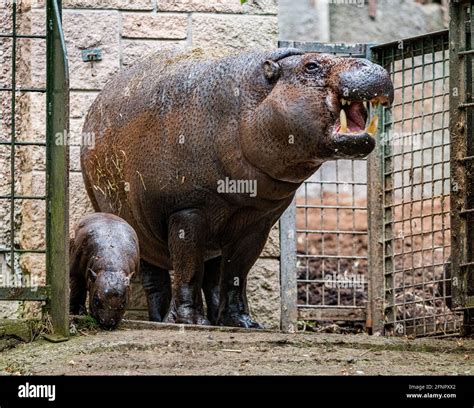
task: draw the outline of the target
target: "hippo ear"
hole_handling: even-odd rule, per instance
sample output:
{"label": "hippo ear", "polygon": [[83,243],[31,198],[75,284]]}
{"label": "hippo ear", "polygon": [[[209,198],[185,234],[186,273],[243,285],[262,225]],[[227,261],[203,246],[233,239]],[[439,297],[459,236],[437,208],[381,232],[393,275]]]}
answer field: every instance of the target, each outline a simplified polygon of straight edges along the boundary
{"label": "hippo ear", "polygon": [[281,68],[278,62],[283,59],[292,56],[299,55],[303,55],[304,51],[294,48],[280,48],[273,51],[270,54],[266,54],[268,59],[264,62],[263,66],[264,74],[267,79],[272,82],[277,81],[281,74]]}
{"label": "hippo ear", "polygon": [[90,268],[88,268],[88,274],[92,282],[96,282],[95,281],[97,278],[97,273],[95,272]]}
{"label": "hippo ear", "polygon": [[266,60],[263,65],[263,69],[265,77],[270,81],[272,82],[277,81],[280,76],[281,72],[281,68],[279,64],[274,61],[270,60]]}

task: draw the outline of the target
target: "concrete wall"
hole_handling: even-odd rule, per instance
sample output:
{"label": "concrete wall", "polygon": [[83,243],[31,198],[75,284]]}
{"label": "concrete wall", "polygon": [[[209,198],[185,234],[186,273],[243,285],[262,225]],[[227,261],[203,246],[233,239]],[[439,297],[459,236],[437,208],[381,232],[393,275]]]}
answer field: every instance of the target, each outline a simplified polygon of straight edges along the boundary
{"label": "concrete wall", "polygon": [[361,0],[279,0],[279,39],[284,40],[302,41],[341,42],[351,43],[362,42],[385,42],[406,37],[414,36],[446,28],[446,8],[434,3],[422,5],[414,0],[377,0],[375,16],[370,17],[367,1]]}
{"label": "concrete wall", "polygon": [[[69,59],[71,100],[70,193],[70,221],[71,227],[84,215],[92,211],[82,180],[79,156],[82,125],[88,108],[105,83],[120,70],[129,66],[138,59],[163,47],[200,47],[220,51],[240,51],[258,48],[272,48],[277,46],[277,6],[275,0],[254,0],[243,6],[235,0],[63,0],[63,24]],[[278,231],[275,229],[261,258],[250,273],[249,290],[250,303],[256,319],[272,327],[279,325],[279,252]],[[40,202],[22,204],[16,229],[20,246],[24,248],[38,248],[44,245],[44,205]],[[24,194],[44,190],[44,150],[31,149],[22,153],[22,177],[17,179]],[[44,95],[29,94],[25,103],[18,115],[29,127],[24,136],[28,139],[45,140],[45,104]],[[21,56],[21,63],[31,68],[24,74],[23,83],[34,82],[35,87],[44,86],[44,67],[45,61],[44,46],[32,44]],[[19,19],[26,22],[25,32],[44,33],[45,21],[44,0],[20,0],[19,5]],[[44,277],[44,260],[29,257],[22,260],[20,273],[26,276]],[[145,304],[140,285],[135,282],[132,309],[134,315],[142,315]],[[81,51],[96,48],[102,50],[102,61],[91,63],[82,61]],[[3,220],[1,233],[9,238],[8,217],[8,208],[0,205],[0,214]],[[2,81],[10,75],[8,66],[11,62],[6,54],[5,61],[1,68]],[[1,169],[0,186],[8,185],[8,165]],[[7,6],[1,17],[8,22],[11,16]],[[0,152],[2,163],[7,163],[8,151]],[[1,125],[8,128],[7,114]],[[2,20],[2,28],[7,27]]]}

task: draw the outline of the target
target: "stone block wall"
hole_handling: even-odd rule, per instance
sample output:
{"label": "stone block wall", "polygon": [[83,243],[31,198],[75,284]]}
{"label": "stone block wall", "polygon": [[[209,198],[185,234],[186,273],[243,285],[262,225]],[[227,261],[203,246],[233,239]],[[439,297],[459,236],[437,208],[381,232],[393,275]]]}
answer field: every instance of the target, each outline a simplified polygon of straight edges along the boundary
{"label": "stone block wall", "polygon": [[[252,49],[277,47],[277,0],[251,0],[243,7],[238,0],[63,0],[63,25],[69,59],[70,79],[70,223],[71,227],[85,214],[93,212],[83,185],[79,156],[83,122],[89,107],[102,88],[118,71],[131,65],[135,61],[163,47],[196,47],[235,52]],[[256,318],[268,326],[275,327],[279,325],[279,252],[278,231],[274,230],[264,253],[252,271],[248,289],[252,310]],[[44,244],[44,210],[39,203],[34,203],[22,208],[21,219],[16,227],[26,246],[38,246]],[[31,94],[20,115],[29,127],[28,138],[44,139],[45,119],[45,104],[44,95]],[[30,149],[24,157],[25,174],[21,181],[25,193],[44,188],[44,152]],[[25,31],[44,34],[45,20],[45,0],[19,0],[21,19],[26,22]],[[38,86],[44,86],[45,48],[33,43],[21,59],[29,67],[28,80]],[[144,301],[139,285],[135,283],[135,292],[131,315],[143,315]],[[98,62],[83,62],[82,50],[101,49],[103,59]],[[44,274],[35,259],[30,259],[22,265],[23,273],[28,273],[39,268],[38,275]],[[2,78],[9,75],[6,63],[2,68]]]}

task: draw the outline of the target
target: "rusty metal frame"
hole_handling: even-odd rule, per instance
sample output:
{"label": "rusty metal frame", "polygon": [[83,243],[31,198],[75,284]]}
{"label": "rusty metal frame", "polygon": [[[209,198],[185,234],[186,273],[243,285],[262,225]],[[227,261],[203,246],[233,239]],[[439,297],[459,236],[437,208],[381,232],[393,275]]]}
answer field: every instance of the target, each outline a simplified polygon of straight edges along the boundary
{"label": "rusty metal frame", "polygon": [[450,127],[452,155],[451,159],[452,187],[451,203],[452,247],[457,256],[451,258],[452,288],[452,302],[454,307],[464,311],[463,333],[468,334],[474,332],[474,186],[474,140],[473,136],[474,126],[474,112],[473,83],[472,78],[474,50],[472,36],[474,29],[474,19],[471,15],[474,11],[474,0],[466,1],[450,2],[450,68],[451,72],[450,83]]}

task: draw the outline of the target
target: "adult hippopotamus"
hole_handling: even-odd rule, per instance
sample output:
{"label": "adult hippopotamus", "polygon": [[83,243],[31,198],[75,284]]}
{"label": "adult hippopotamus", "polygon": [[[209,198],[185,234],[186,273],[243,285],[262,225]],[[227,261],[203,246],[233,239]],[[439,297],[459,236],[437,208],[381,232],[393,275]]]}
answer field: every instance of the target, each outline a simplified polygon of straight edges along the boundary
{"label": "adult hippopotamus", "polygon": [[[389,104],[393,98],[393,87],[386,70],[363,59],[341,58],[288,48],[214,58],[201,50],[186,51],[159,51],[123,71],[107,84],[90,108],[84,126],[84,132],[95,137],[95,145],[82,147],[81,160],[86,189],[95,209],[120,215],[134,227],[140,240],[142,281],[147,295],[150,320],[178,323],[211,324],[252,328],[262,327],[250,317],[246,296],[246,276],[261,253],[271,228],[291,202],[299,186],[327,160],[364,157],[373,150],[376,125],[373,120],[367,127],[367,102]],[[175,270],[172,291],[169,270]],[[203,290],[207,307],[205,315],[201,290]]]}
{"label": "adult hippopotamus", "polygon": [[109,329],[115,328],[119,323],[124,315],[130,294],[130,281],[134,274],[138,271],[140,258],[138,237],[132,227],[119,217],[108,213],[95,213],[84,217],[79,221],[74,230],[74,236],[70,241],[70,310],[72,314],[78,314],[84,312],[87,293],[89,293],[89,311],[102,327]]}

